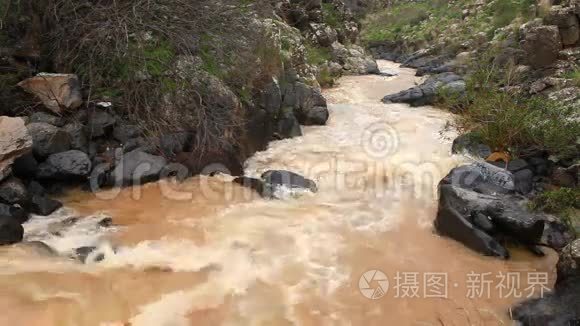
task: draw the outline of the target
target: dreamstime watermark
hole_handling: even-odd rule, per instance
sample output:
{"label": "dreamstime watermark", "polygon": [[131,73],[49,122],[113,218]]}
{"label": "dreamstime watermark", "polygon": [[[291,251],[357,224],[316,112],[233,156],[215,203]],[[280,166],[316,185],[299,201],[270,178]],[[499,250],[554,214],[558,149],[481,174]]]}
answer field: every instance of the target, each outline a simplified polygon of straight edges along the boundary
{"label": "dreamstime watermark", "polygon": [[428,298],[449,298],[449,289],[463,287],[465,291],[465,297],[469,299],[514,298],[528,298],[543,297],[550,291],[549,286],[550,281],[548,272],[499,272],[495,274],[488,272],[483,273],[471,272],[465,275],[464,279],[460,281],[451,281],[448,272],[396,272],[391,279],[383,272],[379,270],[369,270],[361,275],[359,282],[359,290],[364,297],[373,300],[381,299],[390,292],[395,299]]}
{"label": "dreamstime watermark", "polygon": [[[433,161],[420,160],[418,155],[416,159],[398,157],[393,159],[400,150],[400,136],[395,128],[386,122],[374,122],[365,128],[359,140],[353,139],[352,144],[360,147],[360,155],[349,153],[321,153],[321,159],[317,161],[309,161],[301,162],[300,170],[296,172],[312,180],[321,186],[322,191],[374,193],[378,197],[390,196],[402,193],[409,194],[420,200],[431,201],[437,197],[437,183],[448,173],[449,165],[438,162],[436,157]],[[201,197],[213,197],[220,196],[227,200],[241,196],[247,200],[260,196],[251,192],[240,193],[238,184],[223,182],[215,182],[216,179],[205,177],[190,179],[187,183],[198,183],[196,187],[183,187],[181,182],[194,174],[210,176],[220,173],[227,175],[233,175],[226,165],[221,163],[209,164],[200,169],[197,163],[193,167],[177,163],[168,163],[163,159],[143,153],[145,160],[131,160],[119,149],[113,157],[94,167],[89,179],[90,189],[100,200],[111,200],[123,193],[122,187],[131,188],[131,198],[137,200],[142,199],[141,185],[157,179],[161,180],[154,186],[158,186],[162,195],[168,200],[189,201]],[[250,179],[248,184],[242,184],[255,189]]]}

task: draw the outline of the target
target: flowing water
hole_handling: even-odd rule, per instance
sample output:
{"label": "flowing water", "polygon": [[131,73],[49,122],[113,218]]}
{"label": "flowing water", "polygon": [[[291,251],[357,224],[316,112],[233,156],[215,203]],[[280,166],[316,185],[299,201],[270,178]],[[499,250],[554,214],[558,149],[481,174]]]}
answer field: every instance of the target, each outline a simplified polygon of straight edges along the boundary
{"label": "flowing water", "polygon": [[[519,300],[516,292],[528,288],[527,272],[553,273],[555,254],[539,259],[517,251],[515,257],[507,262],[481,256],[452,241],[433,234],[432,222],[436,212],[436,183],[452,168],[468,158],[450,155],[450,134],[441,133],[449,115],[431,107],[412,108],[399,104],[384,105],[378,100],[383,96],[412,86],[417,81],[412,71],[384,61],[381,68],[400,73],[396,76],[359,76],[342,78],[338,86],[325,92],[330,104],[331,118],[327,126],[304,128],[304,137],[275,142],[246,162],[247,175],[258,176],[268,169],[287,169],[304,175],[318,182],[319,192],[275,201],[261,199],[251,191],[231,184],[227,176],[193,178],[180,184],[170,180],[135,188],[90,194],[77,191],[64,198],[68,208],[49,218],[35,218],[26,225],[26,241],[43,241],[56,250],[57,256],[30,244],[0,248],[0,325],[24,326],[113,325],[171,326],[176,325],[510,325],[508,307]],[[84,246],[98,246],[85,265],[68,258],[73,249]],[[493,277],[500,275],[523,275],[511,285],[512,295],[501,294],[500,282]],[[95,224],[105,216],[112,216],[116,227],[104,229]],[[491,281],[488,288],[473,281],[474,274]],[[363,273],[370,282],[360,281]],[[87,216],[74,221],[74,216]]]}

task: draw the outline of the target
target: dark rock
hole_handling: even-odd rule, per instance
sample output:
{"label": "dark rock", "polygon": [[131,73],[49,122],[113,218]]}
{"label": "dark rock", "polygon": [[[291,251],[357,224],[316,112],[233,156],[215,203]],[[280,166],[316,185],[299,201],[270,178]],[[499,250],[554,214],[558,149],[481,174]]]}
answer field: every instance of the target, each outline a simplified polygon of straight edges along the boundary
{"label": "dark rock", "polygon": [[28,192],[31,196],[38,195],[42,196],[47,194],[47,190],[39,183],[38,182],[33,180],[28,183],[27,188]]}
{"label": "dark rock", "polygon": [[430,105],[434,103],[440,90],[444,90],[448,94],[456,96],[462,96],[466,90],[466,85],[460,76],[453,73],[443,73],[429,77],[423,84],[395,94],[385,96],[382,101],[385,103],[407,103],[414,107],[419,106]]}
{"label": "dark rock", "polygon": [[443,179],[439,185],[439,208],[435,222],[435,227],[439,234],[450,237],[483,254],[505,258],[509,258],[509,251],[500,243],[507,241],[523,244],[530,248],[536,245],[544,245],[557,249],[563,246],[573,238],[570,232],[563,223],[553,216],[531,212],[528,208],[527,199],[514,195],[514,178],[510,172],[484,163],[477,163],[472,165],[459,167],[451,171],[447,177]]}
{"label": "dark rock", "polygon": [[490,147],[477,141],[476,137],[468,133],[460,136],[453,141],[452,150],[452,154],[459,154],[465,151],[472,155],[483,159],[487,159],[492,153],[492,151]]}
{"label": "dark rock", "polygon": [[527,169],[530,167],[527,161],[523,159],[517,159],[509,161],[507,168],[510,172],[514,173],[522,170]]}
{"label": "dark rock", "polygon": [[81,247],[74,250],[74,257],[83,263],[94,262],[99,262],[104,260],[105,256],[103,253],[100,253],[96,250],[99,248],[92,246],[88,246],[84,247]]}
{"label": "dark rock", "polygon": [[59,209],[63,206],[59,201],[40,195],[33,195],[32,198],[30,207],[31,213],[42,216],[47,216],[51,214],[55,211]]}
{"label": "dark rock", "polygon": [[71,149],[80,150],[84,152],[88,152],[88,139],[85,128],[82,124],[78,123],[71,123],[66,125],[63,129],[67,132],[71,141]]}
{"label": "dark rock", "polygon": [[14,175],[20,178],[29,178],[36,175],[36,172],[38,168],[38,163],[33,154],[32,153],[28,153],[21,156],[15,160],[12,166]]}
{"label": "dark rock", "polygon": [[179,153],[186,151],[190,151],[192,146],[193,138],[193,134],[189,132],[177,132],[175,133],[162,135],[160,138],[160,145],[161,151],[165,157],[172,157]]}
{"label": "dark rock", "polygon": [[299,123],[291,107],[284,107],[282,111],[278,120],[277,133],[276,131],[277,136],[281,139],[292,138],[302,136],[302,131]]}
{"label": "dark rock", "polygon": [[29,219],[28,213],[20,206],[16,205],[8,205],[0,203],[0,220],[7,219],[15,221],[21,224],[25,222]]}
{"label": "dark rock", "polygon": [[57,127],[61,127],[64,126],[64,120],[63,118],[49,113],[43,112],[34,112],[30,117],[30,123],[44,123],[52,125]]}
{"label": "dark rock", "polygon": [[16,221],[9,219],[4,219],[0,218],[0,245],[8,245],[17,243],[22,241],[24,233],[24,230],[21,224]]}
{"label": "dark rock", "polygon": [[281,89],[279,84],[277,80],[272,80],[264,90],[262,91],[260,100],[261,107],[268,113],[272,116],[276,116],[279,112],[282,106],[282,98]]}
{"label": "dark rock", "polygon": [[86,153],[78,150],[71,150],[69,151],[50,155],[46,161],[39,166],[37,177],[41,179],[52,179],[67,180],[85,177],[89,175],[91,171],[91,161]]}
{"label": "dark rock", "polygon": [[29,197],[28,192],[24,184],[18,179],[14,177],[10,177],[10,178],[0,183],[0,202],[12,205],[17,204],[24,206],[29,202]]}
{"label": "dark rock", "polygon": [[33,153],[38,158],[44,158],[52,154],[63,152],[69,150],[71,145],[70,138],[68,133],[52,125],[44,123],[32,123],[27,125],[29,132],[33,139]]}
{"label": "dark rock", "polygon": [[[123,143],[123,152],[128,153],[126,152],[130,152],[139,148],[144,148],[148,146],[149,144],[143,138],[139,137],[137,138],[133,138],[129,139],[124,142]],[[150,150],[140,150],[145,152],[152,153],[152,151]]]}
{"label": "dark rock", "polygon": [[531,66],[535,68],[542,68],[553,64],[557,59],[560,51],[563,47],[562,40],[557,26],[545,26],[534,22],[530,22],[521,27],[523,38],[521,44],[522,48],[526,53],[526,58]]}
{"label": "dark rock", "polygon": [[116,118],[105,110],[103,109],[95,108],[89,112],[88,117],[87,132],[91,139],[94,138],[101,137],[112,132],[113,129],[116,122]]}
{"label": "dark rock", "polygon": [[113,137],[117,140],[123,144],[124,144],[131,139],[136,138],[140,136],[141,132],[138,126],[132,125],[119,124],[114,128],[113,133]]}
{"label": "dark rock", "polygon": [[522,194],[528,194],[532,191],[534,182],[533,181],[534,173],[528,169],[523,169],[525,170],[520,170],[514,173],[515,189],[518,192]]}
{"label": "dark rock", "polygon": [[283,186],[292,189],[304,189],[309,190],[312,192],[317,192],[318,190],[317,186],[315,182],[300,175],[289,171],[279,170],[271,170],[262,174],[261,177],[265,183],[274,187],[278,187]]}
{"label": "dark rock", "polygon": [[535,174],[541,176],[547,176],[550,168],[551,163],[548,159],[541,157],[533,157],[528,160]]}
{"label": "dark rock", "polygon": [[139,151],[135,151],[124,154],[120,161],[111,173],[111,184],[127,186],[139,185],[143,183],[155,181],[159,179],[160,175],[167,164],[166,159],[162,157],[153,155]]}
{"label": "dark rock", "polygon": [[298,119],[299,122],[304,125],[325,125],[329,117],[329,110],[325,107],[317,106],[299,114]]}
{"label": "dark rock", "polygon": [[113,219],[109,217],[105,217],[107,218],[104,218],[97,223],[97,225],[104,228],[108,228],[112,226],[113,226]]}

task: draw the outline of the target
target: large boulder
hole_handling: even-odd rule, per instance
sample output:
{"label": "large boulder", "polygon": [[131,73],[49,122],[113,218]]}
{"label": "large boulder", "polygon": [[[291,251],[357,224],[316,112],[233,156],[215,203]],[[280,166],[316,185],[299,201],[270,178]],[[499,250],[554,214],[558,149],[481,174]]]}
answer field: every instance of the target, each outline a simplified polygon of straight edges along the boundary
{"label": "large boulder", "polygon": [[275,135],[277,138],[282,139],[292,138],[302,136],[302,130],[299,122],[294,113],[293,109],[290,107],[286,107],[281,110],[281,113],[278,119],[277,128]]}
{"label": "large boulder", "polygon": [[71,145],[70,137],[68,133],[61,129],[52,125],[45,123],[31,123],[27,125],[28,131],[32,137],[33,142],[32,149],[35,156],[39,158],[45,158],[52,154],[66,151],[70,149]]}
{"label": "large boulder", "polygon": [[53,74],[43,73],[23,81],[17,84],[28,92],[33,94],[41,100],[45,107],[54,112],[60,114],[67,110],[77,109],[82,103],[82,96],[80,88],[80,83],[76,75],[66,74]]}
{"label": "large boulder", "polygon": [[37,176],[40,179],[68,180],[86,177],[91,173],[91,161],[87,154],[78,150],[71,150],[68,151],[50,155],[47,160],[39,165]]}
{"label": "large boulder", "polygon": [[541,253],[536,245],[543,245],[558,249],[564,247],[573,237],[567,227],[557,218],[546,214],[531,212],[528,208],[528,200],[515,194],[517,184],[513,175],[508,171],[487,163],[476,163],[471,165],[463,166],[454,169],[439,183],[439,207],[435,223],[435,227],[439,234],[455,239],[472,249],[486,255],[508,258],[509,253],[502,243],[506,241],[518,243],[525,245],[535,253]]}
{"label": "large boulder", "polygon": [[551,7],[548,15],[543,20],[548,24],[558,26],[562,40],[564,46],[576,44],[580,39],[580,23],[578,17],[574,12],[573,7],[565,7],[557,5]]}
{"label": "large boulder", "polygon": [[121,186],[128,186],[139,185],[143,183],[150,182],[158,180],[163,170],[167,165],[167,160],[162,157],[153,155],[137,150],[124,154],[111,173],[110,178],[110,183]]}
{"label": "large boulder", "polygon": [[521,47],[526,53],[526,57],[530,65],[535,68],[540,68],[552,65],[558,58],[559,53],[563,46],[562,43],[562,39],[557,26],[550,26],[538,25],[533,22],[532,23],[524,24],[521,29],[522,35]]}
{"label": "large boulder", "polygon": [[30,151],[32,147],[32,138],[25,126],[24,120],[20,118],[14,118],[3,116],[0,119],[0,181],[7,177],[10,174],[12,165],[15,160],[22,155]]}
{"label": "large boulder", "polygon": [[352,45],[348,48],[339,42],[334,42],[331,47],[332,52],[331,52],[333,60],[341,65],[345,73],[357,75],[362,74],[380,74],[380,71],[376,62],[373,58],[365,53],[364,49],[356,45]]}
{"label": "large boulder", "polygon": [[306,125],[324,125],[328,118],[327,102],[319,89],[300,82],[298,82],[293,85],[286,87],[283,99],[283,108],[289,107],[294,108],[294,112],[300,123]]}
{"label": "large boulder", "polygon": [[414,107],[434,104],[440,91],[446,92],[446,94],[456,96],[463,96],[466,91],[466,83],[460,76],[454,73],[443,73],[429,77],[423,84],[400,92],[395,94],[385,96],[382,100],[385,103],[407,103]]}

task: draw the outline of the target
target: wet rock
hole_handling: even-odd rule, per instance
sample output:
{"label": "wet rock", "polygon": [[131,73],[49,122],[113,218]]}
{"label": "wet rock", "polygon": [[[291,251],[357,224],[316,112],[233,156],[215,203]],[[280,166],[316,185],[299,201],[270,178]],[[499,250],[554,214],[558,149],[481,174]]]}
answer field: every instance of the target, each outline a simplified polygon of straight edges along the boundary
{"label": "wet rock", "polygon": [[70,137],[65,131],[47,123],[32,123],[27,125],[28,131],[32,137],[33,143],[32,149],[34,154],[37,158],[45,158],[52,154],[63,152],[69,150],[71,146]]}
{"label": "wet rock", "polygon": [[9,219],[4,219],[0,218],[0,245],[8,245],[17,243],[22,241],[24,233],[24,230],[21,224],[16,221]]}
{"label": "wet rock", "polygon": [[42,102],[46,108],[58,114],[62,113],[66,110],[74,110],[81,106],[82,102],[82,97],[80,89],[80,83],[76,75],[66,74],[53,74],[43,73],[23,81],[17,84],[28,92],[37,96]]}
{"label": "wet rock", "polygon": [[434,103],[440,90],[445,90],[448,95],[461,96],[466,92],[466,85],[460,76],[453,73],[443,73],[429,78],[421,85],[408,89],[395,94],[385,96],[382,101],[385,103],[407,103],[414,107],[419,106],[430,105]]}
{"label": "wet rock", "polygon": [[61,117],[51,114],[44,112],[34,112],[30,117],[30,123],[45,123],[58,127],[63,127],[64,125],[64,119]]}
{"label": "wet rock", "polygon": [[193,134],[189,132],[177,132],[175,133],[167,134],[160,136],[160,147],[161,151],[165,157],[172,157],[179,153],[190,150],[193,140]]}
{"label": "wet rock", "polygon": [[101,137],[113,131],[114,126],[116,122],[116,118],[105,109],[95,108],[89,112],[88,117],[87,132],[90,138],[94,138]]}
{"label": "wet rock", "polygon": [[124,154],[120,161],[111,173],[110,178],[111,184],[127,186],[139,185],[143,183],[155,181],[159,179],[161,173],[167,164],[166,159],[162,157],[153,155],[137,150]]}
{"label": "wet rock", "polygon": [[16,159],[30,151],[32,147],[32,138],[26,129],[24,120],[20,118],[14,118],[2,116],[0,118],[0,181],[7,177],[11,173],[13,164]]}
{"label": "wet rock", "polygon": [[291,189],[304,189],[313,192],[319,191],[315,182],[300,175],[289,171],[279,170],[271,170],[266,172],[261,175],[262,180],[267,184],[275,188],[282,186]]}
{"label": "wet rock", "polygon": [[[84,247],[81,247],[74,250],[74,257],[83,263],[94,262],[99,262],[104,260],[105,256],[103,253],[98,253],[97,250],[99,248],[92,246],[88,246]],[[95,257],[90,257],[93,256]]]}
{"label": "wet rock", "polygon": [[465,151],[469,154],[482,159],[486,159],[493,153],[490,147],[478,141],[474,135],[468,133],[460,136],[453,141],[452,148],[452,154],[459,154]]}
{"label": "wet rock", "polygon": [[14,177],[11,177],[0,183],[0,202],[11,205],[16,204],[23,205],[23,206],[27,204],[29,200],[29,196],[25,185],[18,179]]}
{"label": "wet rock", "polygon": [[517,180],[510,172],[486,163],[477,163],[453,169],[450,174],[439,183],[439,207],[435,223],[435,227],[439,234],[455,239],[472,249],[486,255],[508,258],[510,253],[501,243],[505,241],[520,243],[532,248],[536,245],[544,245],[557,249],[562,248],[573,238],[569,231],[558,218],[545,214],[531,212],[528,208],[528,201],[524,198],[514,194],[518,185]]}
{"label": "wet rock", "polygon": [[63,206],[59,201],[49,198],[44,195],[33,195],[30,206],[31,213],[41,216],[47,216],[59,209]]}
{"label": "wet rock", "polygon": [[283,108],[278,121],[277,127],[276,136],[280,139],[292,138],[302,136],[302,132],[299,121],[296,117],[292,108],[290,107]]}
{"label": "wet rock", "polygon": [[81,178],[89,175],[91,171],[91,161],[87,154],[78,150],[71,150],[69,151],[50,155],[47,160],[39,165],[37,177],[41,179],[68,180]]}
{"label": "wet rock", "polygon": [[530,65],[535,68],[540,68],[548,66],[552,64],[557,60],[559,52],[562,48],[562,42],[558,27],[554,26],[550,26],[536,25],[534,21],[523,25],[521,28],[521,32],[523,36],[523,40],[521,43],[522,48],[526,53],[526,57]]}
{"label": "wet rock", "polygon": [[0,220],[5,219],[7,219],[15,221],[22,224],[22,223],[26,222],[29,218],[28,214],[21,206],[17,205],[11,205],[1,204],[0,202]]}
{"label": "wet rock", "polygon": [[298,119],[303,125],[325,125],[329,118],[329,112],[327,108],[328,107],[316,106],[305,112],[300,112]]}

